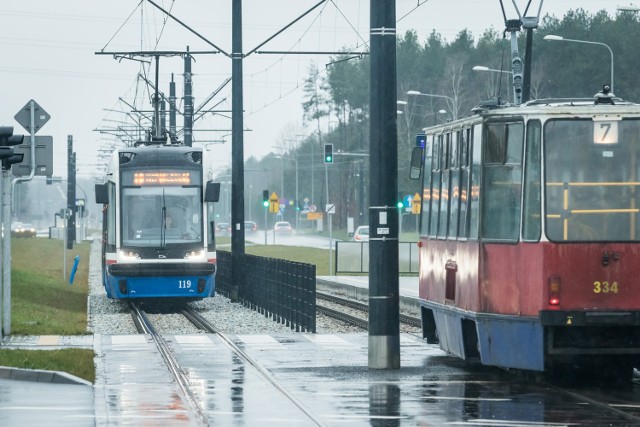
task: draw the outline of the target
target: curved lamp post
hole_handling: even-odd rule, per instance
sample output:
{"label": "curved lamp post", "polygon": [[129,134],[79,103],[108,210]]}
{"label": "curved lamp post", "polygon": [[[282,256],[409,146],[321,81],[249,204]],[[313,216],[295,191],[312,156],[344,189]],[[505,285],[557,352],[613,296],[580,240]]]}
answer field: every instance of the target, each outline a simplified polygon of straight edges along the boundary
{"label": "curved lamp post", "polygon": [[443,98],[446,99],[451,102],[453,119],[456,120],[457,118],[457,108],[455,108],[456,105],[454,100],[450,97],[445,95],[432,94],[422,93],[418,91],[414,90],[409,90],[408,92],[407,90],[407,95],[423,96],[439,98]]}
{"label": "curved lamp post", "polygon": [[611,49],[607,44],[600,42],[595,42],[582,40],[570,39],[565,38],[561,36],[553,35],[546,35],[543,40],[552,41],[562,41],[582,43],[587,44],[598,45],[606,47],[609,51],[610,55],[611,68],[610,75],[610,84],[611,92],[614,93],[614,60],[613,53]]}
{"label": "curved lamp post", "polygon": [[[494,69],[485,66],[477,65],[472,68],[472,70],[476,71],[487,72],[501,73],[508,74],[513,74],[513,72],[504,70]],[[507,102],[509,97],[510,96],[507,96]],[[512,92],[512,96],[514,96],[513,94]]]}

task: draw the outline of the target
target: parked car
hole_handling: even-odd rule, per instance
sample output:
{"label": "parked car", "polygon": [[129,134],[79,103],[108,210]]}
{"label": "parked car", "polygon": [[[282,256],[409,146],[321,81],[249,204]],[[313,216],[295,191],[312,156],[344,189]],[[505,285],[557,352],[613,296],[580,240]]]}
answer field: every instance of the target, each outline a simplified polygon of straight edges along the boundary
{"label": "parked car", "polygon": [[353,240],[359,242],[368,242],[369,240],[369,226],[359,226],[355,231],[353,235]]}
{"label": "parked car", "polygon": [[245,221],[245,233],[257,232],[258,231],[258,227],[256,223],[252,221]]}
{"label": "parked car", "polygon": [[231,232],[231,225],[228,223],[221,222],[216,224],[215,231],[217,236],[230,236]]}
{"label": "parked car", "polygon": [[36,229],[32,224],[14,223],[12,226],[12,233],[11,233],[13,237],[36,237]]}
{"label": "parked car", "polygon": [[290,223],[286,221],[280,221],[275,223],[274,228],[273,228],[276,233],[292,233],[293,229]]}

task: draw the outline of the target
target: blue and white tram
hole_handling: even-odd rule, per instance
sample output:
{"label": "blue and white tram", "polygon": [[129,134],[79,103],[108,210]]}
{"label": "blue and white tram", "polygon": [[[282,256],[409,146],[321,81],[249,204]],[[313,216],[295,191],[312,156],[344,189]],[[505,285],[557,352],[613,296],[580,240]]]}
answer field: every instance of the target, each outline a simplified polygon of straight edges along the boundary
{"label": "blue and white tram", "polygon": [[115,299],[175,298],[189,300],[197,300],[215,295],[216,254],[212,204],[218,200],[220,184],[207,181],[208,171],[203,166],[203,151],[199,148],[174,145],[149,145],[116,150],[110,159],[103,184],[96,184],[96,202],[104,204],[103,215],[102,274],[107,297]]}

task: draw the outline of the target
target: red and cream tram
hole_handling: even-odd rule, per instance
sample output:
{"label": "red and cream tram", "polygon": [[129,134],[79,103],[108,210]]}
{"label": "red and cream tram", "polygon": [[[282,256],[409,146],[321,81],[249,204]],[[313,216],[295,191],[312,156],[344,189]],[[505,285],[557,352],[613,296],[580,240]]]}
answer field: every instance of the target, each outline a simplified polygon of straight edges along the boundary
{"label": "red and cream tram", "polygon": [[419,246],[420,269],[419,286],[424,337],[430,342],[438,342],[443,350],[464,359],[479,358],[482,364],[543,372],[567,363],[596,369],[611,368],[617,378],[629,378],[640,354],[640,106],[601,94],[595,100],[536,100],[517,106],[478,108],[474,116],[425,129],[424,147],[416,147],[412,161],[411,178],[422,178],[423,192]]}

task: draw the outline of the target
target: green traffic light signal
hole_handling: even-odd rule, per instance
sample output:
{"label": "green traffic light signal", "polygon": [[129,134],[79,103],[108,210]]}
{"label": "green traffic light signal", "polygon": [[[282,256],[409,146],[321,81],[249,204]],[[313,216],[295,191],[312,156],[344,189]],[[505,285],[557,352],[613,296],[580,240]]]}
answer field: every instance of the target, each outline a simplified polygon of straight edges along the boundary
{"label": "green traffic light signal", "polygon": [[333,163],[333,144],[329,143],[324,145],[324,162],[327,163]]}
{"label": "green traffic light signal", "polygon": [[269,206],[269,202],[270,201],[267,200],[263,201],[263,205],[264,207],[268,207]]}
{"label": "green traffic light signal", "polygon": [[397,204],[397,208],[401,209],[405,206],[404,205],[403,201],[398,201]]}

